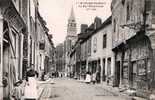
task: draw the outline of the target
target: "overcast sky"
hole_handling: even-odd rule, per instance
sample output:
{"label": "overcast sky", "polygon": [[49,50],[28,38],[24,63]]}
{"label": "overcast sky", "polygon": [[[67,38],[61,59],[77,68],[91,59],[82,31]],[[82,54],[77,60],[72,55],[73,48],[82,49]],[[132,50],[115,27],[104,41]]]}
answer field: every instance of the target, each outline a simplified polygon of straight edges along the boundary
{"label": "overcast sky", "polygon": [[[90,25],[94,20],[94,17],[97,16],[103,19],[101,20],[103,21],[108,17],[111,15],[110,7],[111,1],[112,0],[39,0],[39,10],[44,19],[47,23],[47,25],[50,30],[49,34],[53,34],[53,40],[55,45],[56,45],[63,42],[65,39],[67,32],[67,22],[70,15],[71,10],[72,6],[73,6],[76,19],[78,32],[79,32],[80,26],[80,24],[86,24]],[[96,8],[96,10],[88,10],[85,8],[80,8],[77,3],[81,1],[93,1],[106,2],[106,4],[104,4],[104,7]]]}

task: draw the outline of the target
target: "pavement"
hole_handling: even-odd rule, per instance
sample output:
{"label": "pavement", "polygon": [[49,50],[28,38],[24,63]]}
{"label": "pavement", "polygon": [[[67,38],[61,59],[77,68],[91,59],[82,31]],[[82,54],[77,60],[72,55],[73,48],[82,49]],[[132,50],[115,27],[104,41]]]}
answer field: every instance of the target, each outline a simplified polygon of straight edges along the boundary
{"label": "pavement", "polygon": [[95,85],[91,84],[87,84],[85,83],[81,80],[77,80],[65,78],[58,78],[50,81],[46,81],[42,82],[41,80],[38,84],[39,84],[38,93],[40,98],[38,99],[41,100],[144,100],[146,99],[139,98],[134,97],[134,98],[122,93],[120,93],[118,88],[114,88],[110,86],[107,86],[106,83],[96,84]]}

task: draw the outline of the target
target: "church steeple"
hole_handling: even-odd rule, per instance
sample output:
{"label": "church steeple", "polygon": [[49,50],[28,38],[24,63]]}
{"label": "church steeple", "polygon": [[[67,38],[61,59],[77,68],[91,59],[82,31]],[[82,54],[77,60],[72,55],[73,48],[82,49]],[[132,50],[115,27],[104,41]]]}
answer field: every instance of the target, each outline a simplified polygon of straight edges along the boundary
{"label": "church steeple", "polygon": [[77,31],[76,27],[76,23],[74,11],[73,7],[72,5],[71,11],[70,18],[69,16],[68,23],[67,32],[67,36],[76,36]]}
{"label": "church steeple", "polygon": [[72,5],[71,13],[69,19],[70,20],[75,20],[75,16],[73,7]]}

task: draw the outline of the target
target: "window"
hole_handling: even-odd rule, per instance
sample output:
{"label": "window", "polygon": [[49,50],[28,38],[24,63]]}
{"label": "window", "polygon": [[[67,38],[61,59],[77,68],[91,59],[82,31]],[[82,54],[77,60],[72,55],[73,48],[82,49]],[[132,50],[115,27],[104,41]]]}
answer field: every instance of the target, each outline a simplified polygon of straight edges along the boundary
{"label": "window", "polygon": [[130,18],[130,14],[129,3],[127,6],[127,13],[126,20],[128,21]]}
{"label": "window", "polygon": [[105,33],[103,36],[103,48],[106,48],[107,39],[107,35]]}
{"label": "window", "polygon": [[75,20],[72,20],[72,22],[75,22]]}
{"label": "window", "polygon": [[97,50],[97,38],[95,36],[93,43],[94,41],[94,52],[98,51]]}
{"label": "window", "polygon": [[151,9],[151,5],[152,1],[150,0],[146,0],[146,11],[150,11]]}
{"label": "window", "polygon": [[91,54],[91,39],[89,39],[88,42],[88,50],[87,48],[88,52],[88,56],[92,55]]}
{"label": "window", "polygon": [[115,18],[113,22],[114,28],[114,30],[112,31],[116,32],[116,21]]}
{"label": "window", "polygon": [[22,5],[21,0],[19,0],[19,11],[21,15],[22,13]]}

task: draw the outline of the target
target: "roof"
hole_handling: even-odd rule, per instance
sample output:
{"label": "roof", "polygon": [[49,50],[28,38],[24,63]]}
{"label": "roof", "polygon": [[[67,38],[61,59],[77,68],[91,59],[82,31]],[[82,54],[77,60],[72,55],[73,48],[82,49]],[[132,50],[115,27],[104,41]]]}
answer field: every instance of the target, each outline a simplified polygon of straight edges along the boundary
{"label": "roof", "polygon": [[[96,29],[91,32],[90,31],[88,35],[85,39],[85,40],[82,41],[84,42],[88,39],[99,31],[106,27],[108,25],[112,23],[112,16],[111,16],[109,17],[104,21],[100,27]],[[91,28],[89,26],[88,30],[89,28],[92,29],[92,25]]]}
{"label": "roof", "polygon": [[69,19],[70,20],[75,20],[75,16],[73,7],[73,5],[71,9],[71,13]]}
{"label": "roof", "polygon": [[[76,46],[78,42],[83,43],[88,40],[88,39],[99,31],[104,28],[108,25],[112,23],[112,16],[111,16],[107,18],[102,24],[99,28],[95,29],[94,28],[94,23],[93,23],[86,29],[86,33],[82,33],[78,34],[78,39],[75,44],[74,47],[75,49],[75,45]],[[74,48],[72,52],[71,50],[71,56],[74,52]],[[80,42],[80,40],[81,40],[81,41]]]}

